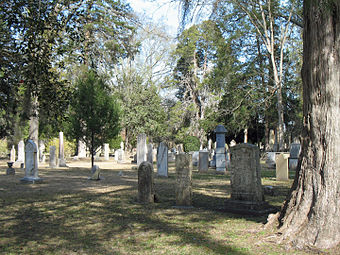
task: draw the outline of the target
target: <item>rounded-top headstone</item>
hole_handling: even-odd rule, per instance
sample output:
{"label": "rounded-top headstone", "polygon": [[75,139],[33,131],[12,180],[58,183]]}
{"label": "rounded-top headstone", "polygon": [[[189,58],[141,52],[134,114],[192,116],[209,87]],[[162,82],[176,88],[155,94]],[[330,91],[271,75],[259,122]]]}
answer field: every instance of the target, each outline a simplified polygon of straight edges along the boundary
{"label": "rounded-top headstone", "polygon": [[139,165],[138,170],[138,201],[142,203],[153,203],[154,201],[154,192],[153,171],[153,167],[151,163],[146,161],[144,161]]}
{"label": "rounded-top headstone", "polygon": [[220,125],[217,126],[215,130],[215,133],[226,133],[227,131],[224,126],[220,124]]}

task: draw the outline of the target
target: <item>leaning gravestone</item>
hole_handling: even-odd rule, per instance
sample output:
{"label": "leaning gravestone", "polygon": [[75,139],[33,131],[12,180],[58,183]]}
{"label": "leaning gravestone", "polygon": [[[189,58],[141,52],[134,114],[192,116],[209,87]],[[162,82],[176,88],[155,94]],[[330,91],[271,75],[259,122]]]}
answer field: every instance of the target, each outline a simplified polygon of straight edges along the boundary
{"label": "leaning gravestone", "polygon": [[16,151],[14,146],[13,144],[10,152],[10,162],[15,162],[16,156]]}
{"label": "leaning gravestone", "polygon": [[231,199],[226,200],[226,210],[228,211],[245,214],[261,214],[271,212],[272,208],[264,202],[264,195],[261,183],[259,148],[257,146],[249,144],[239,144],[230,148],[231,168],[231,175],[230,179],[231,183]]}
{"label": "leaning gravestone", "polygon": [[192,204],[192,155],[183,153],[176,155],[175,166],[176,164],[176,184],[175,188],[176,198],[176,206],[191,206]]}
{"label": "leaning gravestone", "polygon": [[37,155],[38,151],[37,146],[32,140],[28,140],[25,146],[25,176],[21,181],[21,182],[28,183],[38,183],[42,181],[42,179],[38,177],[38,159]]}
{"label": "leaning gravestone", "polygon": [[87,179],[92,180],[98,180],[102,179],[100,177],[100,170],[99,166],[95,165],[94,164],[91,170],[91,176]]}
{"label": "leaning gravestone", "polygon": [[208,171],[209,167],[209,152],[207,151],[199,151],[199,155],[198,168],[199,172],[204,172]]}
{"label": "leaning gravestone", "polygon": [[153,203],[155,195],[154,191],[153,172],[153,167],[151,163],[146,161],[142,162],[141,162],[138,168],[138,202],[143,203]]}
{"label": "leaning gravestone", "polygon": [[59,153],[58,166],[61,167],[67,167],[66,162],[64,158],[64,147],[63,136],[63,132],[59,132]]}
{"label": "leaning gravestone", "polygon": [[288,153],[278,153],[276,156],[276,181],[288,181],[289,179],[288,163],[289,155]]}
{"label": "leaning gravestone", "polygon": [[139,134],[137,138],[137,168],[142,162],[147,161],[147,151],[146,138],[146,134]]}
{"label": "leaning gravestone", "polygon": [[162,142],[159,145],[157,153],[157,175],[160,176],[164,177],[168,177],[168,148],[166,144]]}
{"label": "leaning gravestone", "polygon": [[50,155],[49,158],[49,166],[50,168],[54,168],[57,167],[56,149],[56,146],[50,146],[49,149],[50,153],[48,154]]}
{"label": "leaning gravestone", "polygon": [[215,130],[216,136],[216,171],[218,172],[225,173],[226,169],[226,165],[225,146],[225,133],[227,132],[223,125],[218,125]]}

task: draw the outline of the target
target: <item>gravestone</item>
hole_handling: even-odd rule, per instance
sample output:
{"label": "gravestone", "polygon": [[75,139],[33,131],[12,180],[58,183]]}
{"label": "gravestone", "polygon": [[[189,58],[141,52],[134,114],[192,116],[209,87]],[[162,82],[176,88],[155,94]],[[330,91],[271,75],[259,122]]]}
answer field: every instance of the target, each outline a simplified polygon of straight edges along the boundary
{"label": "gravestone", "polygon": [[144,161],[145,162],[141,162],[138,168],[138,202],[143,203],[153,203],[155,195],[154,191],[153,170],[152,164],[150,162]]}
{"label": "gravestone", "polygon": [[15,162],[16,156],[16,151],[14,145],[12,145],[12,147],[10,151],[10,162]]}
{"label": "gravestone", "polygon": [[172,152],[171,152],[169,153],[168,154],[168,162],[175,162],[175,157],[176,153]]}
{"label": "gravestone", "polygon": [[109,145],[110,144],[106,143],[104,145],[104,159],[107,161],[109,161],[109,151],[110,153]]}
{"label": "gravestone", "polygon": [[288,163],[289,155],[288,153],[280,153],[276,154],[276,181],[288,181],[289,179]]}
{"label": "gravestone", "polygon": [[78,158],[86,158],[86,145],[83,141],[79,140],[78,143]]}
{"label": "gravestone", "polygon": [[231,170],[231,175],[230,179],[231,185],[231,199],[227,199],[225,204],[226,208],[225,209],[230,212],[246,214],[262,214],[274,211],[272,207],[265,203],[263,189],[261,183],[260,162],[259,149],[257,146],[250,144],[239,144],[230,148]]}
{"label": "gravestone", "polygon": [[14,163],[12,162],[7,162],[8,166],[7,170],[6,171],[6,175],[15,175],[15,169],[12,167]]}
{"label": "gravestone", "polygon": [[91,170],[91,176],[87,179],[92,180],[98,180],[102,179],[100,177],[100,170],[99,166],[95,165],[94,164]]}
{"label": "gravestone", "polygon": [[176,167],[176,184],[175,188],[176,200],[176,206],[191,206],[192,204],[192,155],[183,153],[176,155],[176,159],[175,163]]}
{"label": "gravestone", "polygon": [[269,152],[265,153],[267,154],[266,158],[266,162],[265,162],[268,167],[275,167],[276,163],[275,162],[276,152]]}
{"label": "gravestone", "polygon": [[293,143],[292,145],[291,143],[290,150],[289,165],[289,169],[292,170],[296,170],[298,163],[299,156],[301,151],[301,145],[298,143]]}
{"label": "gravestone", "polygon": [[149,163],[153,164],[153,145],[151,144],[147,144],[147,162],[151,162]]}
{"label": "gravestone", "polygon": [[21,182],[28,183],[38,183],[42,181],[42,179],[38,177],[38,155],[37,157],[38,150],[37,145],[32,140],[28,140],[25,146],[25,176],[21,181]]}
{"label": "gravestone", "polygon": [[66,162],[64,158],[64,145],[63,136],[63,132],[59,132],[59,153],[58,166],[61,167],[67,167]]}
{"label": "gravestone", "polygon": [[45,153],[44,155],[45,149],[45,145],[43,141],[39,140],[39,162],[44,163],[45,161]]}
{"label": "gravestone", "polygon": [[218,172],[225,173],[226,169],[226,165],[225,146],[225,136],[226,130],[223,125],[218,125],[215,130],[216,136],[216,171]]}
{"label": "gravestone", "polygon": [[198,170],[201,172],[207,172],[209,168],[209,152],[207,151],[199,151],[199,155]]}
{"label": "gravestone", "polygon": [[159,145],[157,152],[157,175],[160,176],[164,177],[168,177],[168,148],[166,144],[162,142]]}
{"label": "gravestone", "polygon": [[123,149],[119,149],[115,151],[115,159],[117,162],[118,163],[123,163],[124,161],[124,151]]}
{"label": "gravestone", "polygon": [[139,134],[137,138],[137,168],[142,162],[147,161],[147,151],[146,138],[146,134]]}
{"label": "gravestone", "polygon": [[15,161],[15,165],[16,165],[20,166],[23,162],[24,164],[25,158],[25,145],[23,140],[21,140],[18,144],[18,157],[16,163]]}
{"label": "gravestone", "polygon": [[49,166],[50,168],[54,168],[57,167],[57,163],[56,150],[56,146],[50,146],[49,149],[50,153],[48,154],[50,155],[49,158]]}
{"label": "gravestone", "polygon": [[184,151],[184,145],[182,144],[178,144],[177,147],[177,153],[183,153]]}
{"label": "gravestone", "polygon": [[192,155],[192,162],[193,166],[198,166],[199,156],[199,151],[195,151],[188,153]]}

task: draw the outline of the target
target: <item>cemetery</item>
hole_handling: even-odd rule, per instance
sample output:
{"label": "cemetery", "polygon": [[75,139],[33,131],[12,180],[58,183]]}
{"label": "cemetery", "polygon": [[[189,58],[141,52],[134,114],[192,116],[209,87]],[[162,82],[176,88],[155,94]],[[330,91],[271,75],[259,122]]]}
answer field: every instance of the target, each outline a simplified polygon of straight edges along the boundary
{"label": "cemetery", "polygon": [[[136,154],[144,160],[137,166],[137,162],[133,162],[134,155],[128,151],[123,152],[126,156],[123,161],[114,155],[107,157],[108,144],[91,169],[91,159],[86,157],[81,160],[74,157],[56,156],[55,145],[50,152],[49,159],[44,162],[39,161],[39,172],[35,169],[36,147],[33,141],[28,140],[24,148],[26,168],[15,167],[15,173],[8,174],[7,158],[0,160],[0,199],[2,205],[0,211],[2,222],[0,248],[0,254],[15,253],[91,254],[129,254],[133,252],[139,254],[151,253],[156,254],[200,254],[204,252],[210,254],[270,254],[273,250],[281,254],[309,254],[308,252],[295,250],[287,251],[284,246],[273,243],[271,239],[275,230],[263,227],[270,212],[278,211],[285,198],[294,178],[295,170],[288,170],[288,160],[286,160],[288,179],[277,180],[277,170],[260,157],[258,149],[255,145],[245,144],[236,144],[230,151],[230,167],[224,169],[224,173],[214,167],[209,167],[209,151],[199,151],[198,164],[193,164],[192,153],[176,153],[174,162],[167,162],[170,151],[165,143],[160,143],[156,157],[152,158],[150,151],[151,145],[146,143],[145,135],[141,133]],[[261,212],[264,201],[271,207],[269,211]],[[63,158],[64,162],[62,166],[58,165],[59,157]],[[266,187],[271,187],[271,192],[267,191]],[[219,143],[219,148],[225,145]]]}
{"label": "cemetery", "polygon": [[226,0],[77,0],[23,1],[0,1],[0,255],[25,254],[229,254],[241,255],[274,254],[340,254],[340,4],[339,0],[304,1],[284,0],[243,1]]}

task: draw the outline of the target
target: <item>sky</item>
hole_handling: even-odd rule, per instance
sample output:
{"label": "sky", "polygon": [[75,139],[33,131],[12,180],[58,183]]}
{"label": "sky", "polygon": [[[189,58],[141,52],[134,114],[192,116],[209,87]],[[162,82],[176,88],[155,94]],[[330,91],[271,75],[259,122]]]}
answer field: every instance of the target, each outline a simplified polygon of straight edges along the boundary
{"label": "sky", "polygon": [[151,2],[147,0],[126,0],[130,5],[137,13],[145,15],[157,23],[158,22],[166,24],[169,28],[169,33],[174,36],[176,36],[179,24],[179,5],[174,3],[170,3],[169,4],[170,0],[158,0]]}

